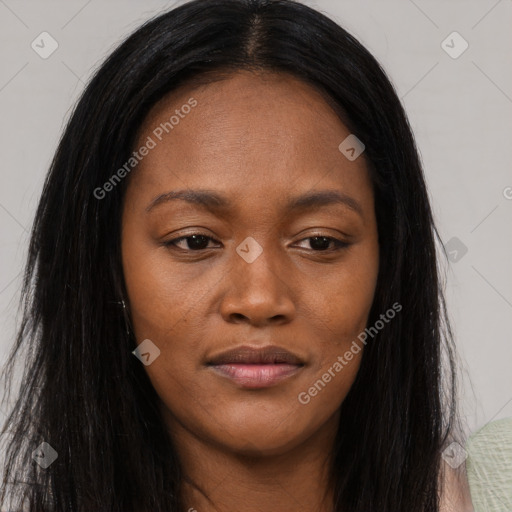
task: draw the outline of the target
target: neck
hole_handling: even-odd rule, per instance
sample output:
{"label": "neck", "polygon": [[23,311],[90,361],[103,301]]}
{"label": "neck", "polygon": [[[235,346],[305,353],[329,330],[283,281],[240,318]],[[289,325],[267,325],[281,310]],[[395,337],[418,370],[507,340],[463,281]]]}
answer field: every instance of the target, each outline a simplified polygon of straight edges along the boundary
{"label": "neck", "polygon": [[292,447],[280,450],[271,454],[265,453],[264,446],[255,451],[241,453],[199,437],[193,434],[172,420],[168,420],[174,444],[177,448],[184,476],[181,491],[181,498],[185,511],[214,512],[259,512],[263,510],[279,510],[283,512],[332,512],[333,504],[333,490],[329,484],[331,455],[339,419],[338,412],[324,424],[315,434]]}

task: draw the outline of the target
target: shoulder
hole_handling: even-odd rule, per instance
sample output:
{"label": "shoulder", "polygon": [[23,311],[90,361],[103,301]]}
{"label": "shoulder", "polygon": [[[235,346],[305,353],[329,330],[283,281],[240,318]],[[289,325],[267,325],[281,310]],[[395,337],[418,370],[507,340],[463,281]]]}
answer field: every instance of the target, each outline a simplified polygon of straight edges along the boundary
{"label": "shoulder", "polygon": [[508,511],[512,510],[512,418],[505,418],[488,423],[471,435],[466,445],[467,455],[466,463],[469,486],[473,503],[476,510],[485,510]]}
{"label": "shoulder", "polygon": [[440,504],[440,512],[472,512],[476,510],[512,511],[512,418],[506,418],[486,424],[470,436],[465,448],[458,445],[458,457],[463,453],[463,460],[461,464],[455,467],[449,464],[451,457],[443,458],[440,476],[441,487]]}

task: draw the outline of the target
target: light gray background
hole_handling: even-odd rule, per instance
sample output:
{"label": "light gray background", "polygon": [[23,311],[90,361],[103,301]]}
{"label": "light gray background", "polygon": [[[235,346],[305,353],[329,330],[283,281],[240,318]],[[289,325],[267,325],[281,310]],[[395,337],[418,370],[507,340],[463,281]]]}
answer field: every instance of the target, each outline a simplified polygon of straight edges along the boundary
{"label": "light gray background", "polygon": [[[455,237],[469,249],[466,254],[448,265],[446,292],[464,374],[462,404],[470,432],[492,420],[512,416],[512,264],[512,170],[512,79],[511,52],[512,0],[453,1],[401,0],[321,0],[303,2],[327,14],[356,36],[384,66],[405,106],[420,149],[438,227],[444,243]],[[13,342],[22,268],[26,255],[29,231],[45,176],[66,119],[94,69],[124,36],[161,10],[171,7],[175,2],[111,0],[55,1],[0,0],[0,107],[1,111],[0,246],[0,365]],[[44,61],[30,45],[45,30],[60,44],[54,54]],[[470,44],[467,50],[456,59],[449,56],[440,44],[455,30]],[[460,49],[460,42],[448,40],[448,44]]]}

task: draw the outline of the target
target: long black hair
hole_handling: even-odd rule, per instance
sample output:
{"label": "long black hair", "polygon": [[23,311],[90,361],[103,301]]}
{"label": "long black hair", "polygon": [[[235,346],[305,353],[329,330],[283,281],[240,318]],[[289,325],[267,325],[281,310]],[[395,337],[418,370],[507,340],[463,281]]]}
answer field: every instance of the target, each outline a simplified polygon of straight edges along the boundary
{"label": "long black hair", "polygon": [[[126,179],[101,199],[94,194],[130,157],[138,130],[152,105],[179,86],[227,77],[236,70],[287,72],[318,89],[363,143],[374,189],[380,248],[380,267],[369,326],[395,302],[403,306],[402,312],[366,346],[357,378],[341,407],[341,419],[333,455],[332,484],[335,491],[334,511],[437,512],[442,451],[456,418],[454,354],[435,245],[441,240],[435,227],[420,159],[406,115],[390,80],[374,57],[352,36],[326,15],[293,0],[194,0],[157,16],[129,36],[96,71],[75,107],[62,136],[48,174],[33,225],[22,291],[22,321],[4,371],[5,382],[11,383],[14,364],[25,348],[25,368],[18,396],[3,428],[10,434],[0,501],[14,495],[16,511],[23,501],[30,511],[182,511],[178,490],[185,477],[157,406],[158,398],[141,364],[131,353],[137,342],[127,331],[121,297],[126,296],[120,254],[120,222]],[[46,470],[34,462],[33,451],[46,441],[59,455]]]}

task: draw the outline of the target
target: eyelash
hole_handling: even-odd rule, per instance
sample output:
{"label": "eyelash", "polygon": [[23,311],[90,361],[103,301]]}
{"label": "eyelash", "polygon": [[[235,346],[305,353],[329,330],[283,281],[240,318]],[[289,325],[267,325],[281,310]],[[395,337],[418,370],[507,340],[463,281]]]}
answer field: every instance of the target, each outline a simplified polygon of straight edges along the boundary
{"label": "eyelash", "polygon": [[[195,250],[191,249],[182,249],[176,246],[181,241],[185,240],[194,236],[201,236],[205,238],[209,241],[216,241],[215,239],[205,234],[197,232],[199,233],[192,233],[186,236],[179,237],[174,239],[163,242],[163,245],[168,248],[171,249],[175,248],[182,251],[192,253],[200,253],[207,250],[209,248]],[[317,250],[311,249],[312,252],[319,253],[330,253],[339,251],[348,248],[351,244],[342,241],[336,238],[319,234],[318,234],[299,240],[300,242],[316,238],[324,238],[334,243],[334,248],[325,250]]]}

